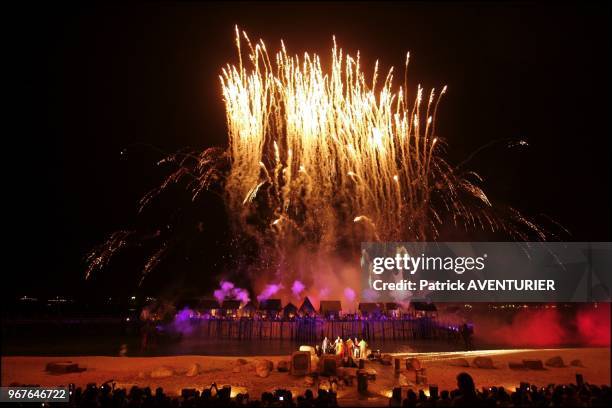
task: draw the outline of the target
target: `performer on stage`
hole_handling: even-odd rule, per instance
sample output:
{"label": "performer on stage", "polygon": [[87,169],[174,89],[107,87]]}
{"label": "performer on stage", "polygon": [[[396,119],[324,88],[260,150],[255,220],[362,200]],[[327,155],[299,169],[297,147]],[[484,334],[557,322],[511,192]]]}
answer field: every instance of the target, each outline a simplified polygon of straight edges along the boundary
{"label": "performer on stage", "polygon": [[343,353],[343,342],[339,335],[334,343],[335,345],[335,354],[338,355],[342,355]]}
{"label": "performer on stage", "polygon": [[349,337],[345,344],[345,353],[347,356],[352,358],[354,355],[354,351],[355,345],[352,339]]}
{"label": "performer on stage", "polygon": [[360,358],[366,358],[367,356],[366,352],[367,350],[367,346],[368,346],[364,339],[363,339],[358,343],[359,347],[359,350]]}

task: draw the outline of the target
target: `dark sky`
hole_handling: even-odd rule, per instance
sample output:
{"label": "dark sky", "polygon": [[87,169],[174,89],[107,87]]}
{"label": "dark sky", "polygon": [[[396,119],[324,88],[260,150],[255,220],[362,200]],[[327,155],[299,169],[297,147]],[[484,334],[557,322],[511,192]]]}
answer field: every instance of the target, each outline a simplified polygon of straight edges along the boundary
{"label": "dark sky", "polygon": [[[332,3],[300,4],[135,4],[127,6],[79,6],[31,10],[14,16],[20,23],[15,35],[18,96],[15,100],[21,122],[16,138],[24,143],[14,173],[20,228],[15,235],[16,248],[13,292],[73,292],[83,289],[83,255],[113,230],[136,225],[136,200],[159,182],[162,172],[155,165],[162,151],[171,152],[186,146],[201,148],[226,144],[224,108],[221,99],[218,75],[223,64],[236,61],[233,26],[238,23],[254,39],[262,37],[272,51],[283,38],[291,52],[315,51],[327,57],[334,33],[339,44],[350,52],[360,49],[364,66],[371,66],[377,57],[385,70],[392,65],[401,69],[406,50],[411,52],[410,86],[420,83],[426,88],[448,85],[449,89],[438,116],[438,133],[449,142],[449,160],[457,164],[476,148],[494,139],[519,138],[529,141],[529,148],[516,150],[492,149],[469,164],[485,178],[485,188],[496,201],[514,206],[532,217],[544,213],[570,230],[569,241],[610,241],[610,177],[611,163],[609,105],[610,78],[610,7],[597,5],[470,4]],[[214,255],[206,265],[192,265],[187,273],[171,260],[152,280],[151,289],[184,284],[185,279],[199,286],[210,282]],[[87,285],[95,291],[133,290],[137,270],[116,266],[115,270]],[[207,233],[212,244],[223,223],[213,220]]]}

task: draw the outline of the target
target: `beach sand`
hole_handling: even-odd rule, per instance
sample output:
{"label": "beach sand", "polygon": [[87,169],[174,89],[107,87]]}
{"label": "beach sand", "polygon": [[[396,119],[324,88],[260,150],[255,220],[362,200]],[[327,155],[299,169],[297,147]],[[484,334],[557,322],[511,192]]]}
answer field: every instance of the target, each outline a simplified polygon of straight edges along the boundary
{"label": "beach sand", "polygon": [[[278,372],[275,367],[280,360],[289,360],[289,356],[253,357],[240,357],[248,363],[240,364],[237,357],[205,356],[125,357],[80,356],[69,357],[39,357],[11,356],[2,358],[2,387],[14,383],[46,386],[74,384],[84,386],[89,383],[99,384],[113,379],[117,387],[148,386],[152,388],[161,387],[169,394],[179,394],[182,388],[192,388],[201,389],[215,382],[219,385],[232,385],[232,394],[247,391],[252,398],[259,398],[262,392],[282,388],[291,390],[295,396],[301,394],[308,388],[303,377],[294,377],[287,373]],[[575,382],[575,373],[582,373],[586,382],[597,384],[610,384],[610,348],[578,348],[574,349],[512,350],[496,350],[461,353],[426,353],[404,354],[397,357],[418,357],[423,363],[429,384],[437,384],[440,390],[455,388],[457,374],[464,371],[472,375],[478,388],[493,386],[503,386],[512,390],[522,381],[542,386]],[[404,372],[401,379],[395,375],[393,366],[384,366],[377,362],[367,362],[365,367],[375,369],[378,377],[368,385],[369,398],[358,397],[355,380],[353,387],[343,386],[338,389],[338,404],[348,406],[386,406],[393,387],[415,381],[414,372]],[[543,361],[554,356],[561,356],[567,366],[562,368],[547,367],[543,370],[513,370],[508,367],[509,362],[519,362],[525,359],[539,359]],[[45,372],[46,364],[55,361],[72,361],[87,370],[79,373],[53,375]],[[474,358],[479,355],[492,357],[495,368],[489,369],[456,366],[457,359],[464,358],[471,364]],[[262,358],[273,362],[275,368],[266,379],[255,375],[254,363]],[[165,378],[150,378],[150,372],[160,367],[170,367],[176,372],[173,376]],[[201,366],[200,374],[190,377],[185,374],[194,362]],[[314,391],[320,386],[324,389],[328,383],[323,377],[310,388]],[[568,366],[571,360],[580,359],[584,367]],[[414,390],[429,387],[413,385]]]}

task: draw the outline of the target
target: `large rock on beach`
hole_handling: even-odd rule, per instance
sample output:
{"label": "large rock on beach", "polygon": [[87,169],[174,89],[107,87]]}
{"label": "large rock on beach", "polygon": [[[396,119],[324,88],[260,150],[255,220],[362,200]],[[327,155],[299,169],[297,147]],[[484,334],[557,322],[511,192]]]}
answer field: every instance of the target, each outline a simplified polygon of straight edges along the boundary
{"label": "large rock on beach", "polygon": [[461,367],[470,367],[470,365],[467,359],[463,358],[458,358],[456,359],[450,360],[449,363],[450,366]]}
{"label": "large rock on beach", "polygon": [[522,362],[509,362],[508,365],[511,370],[526,370],[528,369],[526,365]]}
{"label": "large rock on beach", "polygon": [[560,368],[565,367],[564,361],[563,360],[561,356],[555,356],[546,360],[545,365],[551,367],[556,368]]}
{"label": "large rock on beach", "polygon": [[257,376],[263,378],[264,378],[268,377],[270,373],[273,369],[273,365],[272,361],[263,359],[265,360],[258,360],[255,365],[255,371]]}
{"label": "large rock on beach", "polygon": [[523,363],[528,369],[533,370],[544,370],[544,366],[543,365],[542,360],[529,360],[525,359],[524,361],[523,359]]}
{"label": "large rock on beach", "polygon": [[493,361],[490,357],[478,356],[473,361],[474,366],[478,368],[487,369],[491,369],[495,368],[493,362]]}
{"label": "large rock on beach", "polygon": [[421,369],[422,365],[420,361],[416,358],[409,358],[405,360],[405,365],[407,370],[412,371],[416,371]]}
{"label": "large rock on beach", "polygon": [[152,372],[151,370],[150,377],[153,378],[165,378],[172,377],[174,374],[174,370],[169,367],[164,366],[156,368]]}
{"label": "large rock on beach", "polygon": [[577,367],[584,367],[582,361],[579,359],[575,359],[570,362],[571,367],[572,366]]}
{"label": "large rock on beach", "polygon": [[70,361],[57,361],[55,362],[51,362],[46,365],[45,371],[52,374],[60,374],[73,373],[78,372],[86,370],[81,368],[80,368],[78,364]]}

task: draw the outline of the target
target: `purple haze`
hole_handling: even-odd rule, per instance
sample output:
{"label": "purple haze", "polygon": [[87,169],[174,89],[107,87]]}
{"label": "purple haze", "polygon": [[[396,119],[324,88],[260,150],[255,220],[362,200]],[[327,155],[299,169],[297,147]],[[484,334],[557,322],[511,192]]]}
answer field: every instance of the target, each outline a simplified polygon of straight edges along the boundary
{"label": "purple haze", "polygon": [[247,290],[235,286],[232,282],[226,281],[221,281],[220,288],[214,291],[214,296],[218,301],[220,303],[227,299],[231,299],[240,300],[244,304],[248,303],[250,299],[249,294]]}
{"label": "purple haze", "polygon": [[299,297],[301,292],[305,289],[305,285],[301,282],[299,280],[295,280],[293,283],[292,287],[291,289],[294,296]]}
{"label": "purple haze", "polygon": [[279,290],[283,288],[282,284],[267,284],[263,290],[257,297],[258,301],[260,301],[268,299],[272,296],[276,294]]}

